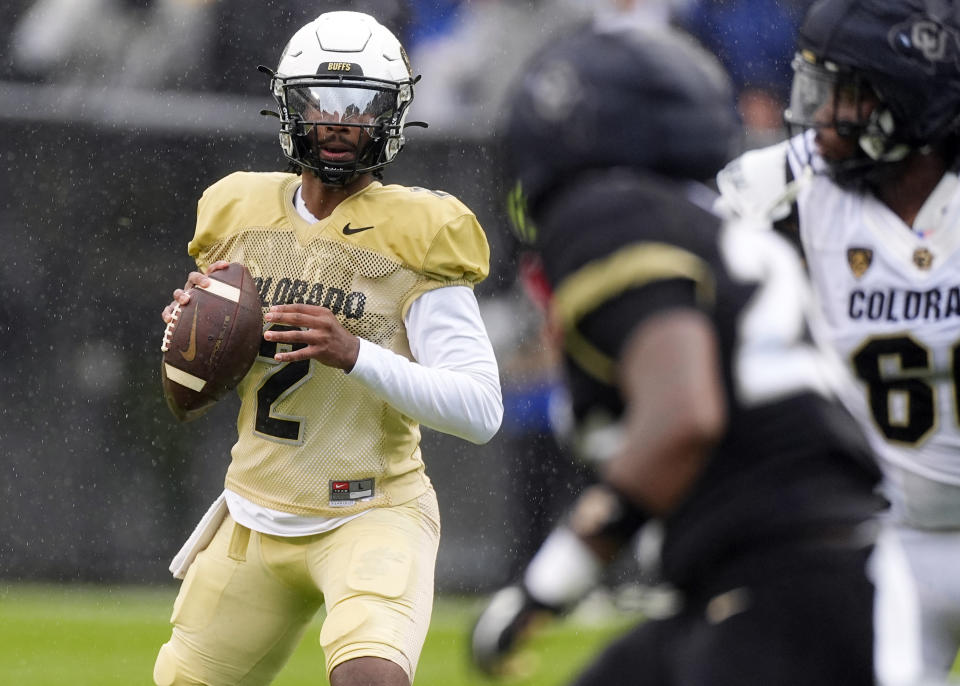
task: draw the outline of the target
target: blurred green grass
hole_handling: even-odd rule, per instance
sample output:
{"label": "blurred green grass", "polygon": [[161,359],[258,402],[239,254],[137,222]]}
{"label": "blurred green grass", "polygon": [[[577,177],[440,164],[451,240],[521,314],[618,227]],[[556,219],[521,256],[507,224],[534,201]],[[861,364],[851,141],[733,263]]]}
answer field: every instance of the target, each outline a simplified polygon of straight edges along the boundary
{"label": "blurred green grass", "polygon": [[[152,683],[152,667],[158,647],[170,637],[168,620],[177,588],[18,584],[0,582],[0,683],[24,686],[127,686]],[[433,619],[418,670],[416,686],[489,686],[498,682],[515,686],[557,686],[565,683],[609,640],[634,622],[636,618],[602,614],[593,618],[573,617],[544,629],[518,657],[519,674],[501,682],[491,681],[471,668],[467,661],[468,630],[482,603],[482,597],[437,597]],[[318,642],[320,623],[316,620],[274,685],[279,686],[322,686],[328,683],[323,672],[323,655]]]}

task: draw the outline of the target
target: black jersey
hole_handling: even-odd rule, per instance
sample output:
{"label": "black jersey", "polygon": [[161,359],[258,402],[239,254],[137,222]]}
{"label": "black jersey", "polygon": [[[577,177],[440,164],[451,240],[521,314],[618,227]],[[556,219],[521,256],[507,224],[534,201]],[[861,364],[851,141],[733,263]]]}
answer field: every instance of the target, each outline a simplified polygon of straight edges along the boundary
{"label": "black jersey", "polygon": [[554,291],[554,311],[563,328],[567,374],[578,428],[596,423],[598,415],[618,419],[624,408],[616,383],[617,358],[629,334],[650,315],[670,308],[697,308],[710,318],[718,335],[729,414],[727,430],[686,500],[665,519],[662,567],[665,578],[682,587],[708,569],[717,570],[735,553],[767,550],[849,528],[875,514],[882,503],[874,491],[880,474],[860,433],[829,390],[838,382],[839,367],[811,342],[803,271],[791,248],[773,232],[726,224],[688,199],[685,190],[669,182],[622,169],[585,174],[576,180],[575,192],[559,193],[541,215],[539,250]]}

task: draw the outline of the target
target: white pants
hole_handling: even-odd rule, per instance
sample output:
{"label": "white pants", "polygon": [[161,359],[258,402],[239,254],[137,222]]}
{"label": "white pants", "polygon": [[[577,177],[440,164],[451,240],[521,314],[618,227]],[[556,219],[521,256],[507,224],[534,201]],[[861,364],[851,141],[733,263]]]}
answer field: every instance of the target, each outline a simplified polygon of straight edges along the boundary
{"label": "white pants", "polygon": [[882,529],[871,564],[876,590],[875,622],[877,679],[879,686],[931,686],[935,684],[945,684],[960,647],[960,530],[925,530],[908,526],[889,519]]}

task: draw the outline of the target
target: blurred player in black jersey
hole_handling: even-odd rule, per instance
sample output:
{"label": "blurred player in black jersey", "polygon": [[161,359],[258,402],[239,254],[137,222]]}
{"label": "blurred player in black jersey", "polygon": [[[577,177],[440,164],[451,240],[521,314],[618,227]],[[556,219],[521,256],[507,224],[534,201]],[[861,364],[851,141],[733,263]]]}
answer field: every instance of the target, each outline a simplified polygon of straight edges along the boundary
{"label": "blurred player in black jersey", "polygon": [[884,492],[891,503],[872,563],[876,586],[877,682],[886,685],[943,683],[954,666],[960,646],[960,546],[960,365],[957,351],[960,346],[960,173],[960,10],[956,4],[932,0],[820,0],[811,6],[798,34],[791,102],[784,116],[795,135],[776,145],[749,151],[722,170],[716,179],[722,196],[717,210],[730,215],[764,215],[801,249],[826,326],[826,339],[852,372],[840,396],[867,435],[884,471]]}
{"label": "blurred player in black jersey", "polygon": [[[668,30],[607,32],[582,30],[545,48],[524,68],[513,95],[504,133],[509,172],[516,185],[509,199],[518,233],[534,246],[551,293],[549,314],[562,349],[580,445],[613,445],[598,468],[600,482],[586,491],[540,549],[518,583],[495,594],[473,628],[473,660],[488,673],[498,673],[537,612],[568,608],[596,580],[599,569],[647,523],[662,525],[661,575],[681,597],[680,609],[669,618],[647,621],[611,645],[576,681],[576,685],[872,685],[872,586],[865,571],[873,542],[872,519],[884,503],[874,493],[879,474],[861,434],[831,393],[843,373],[838,362],[813,344],[807,284],[793,249],[775,233],[722,221],[708,210],[711,192],[695,181],[712,176],[731,155],[739,128],[727,79],[713,59],[682,35]],[[601,433],[617,440],[590,440]]]}

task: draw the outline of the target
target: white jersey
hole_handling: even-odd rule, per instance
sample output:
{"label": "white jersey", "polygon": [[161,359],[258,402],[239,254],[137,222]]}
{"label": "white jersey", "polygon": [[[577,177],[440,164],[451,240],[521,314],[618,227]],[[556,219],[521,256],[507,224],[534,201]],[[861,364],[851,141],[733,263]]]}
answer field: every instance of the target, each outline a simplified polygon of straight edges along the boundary
{"label": "white jersey", "polygon": [[[799,227],[799,240],[824,317],[826,337],[851,371],[853,379],[841,392],[841,397],[863,427],[886,467],[896,510],[917,525],[934,528],[960,526],[960,394],[960,250],[960,184],[955,174],[948,174],[927,200],[912,228],[872,195],[844,191],[824,175],[807,173],[793,152],[804,148],[800,137],[767,149],[747,153],[719,174],[722,211],[744,214],[763,213],[780,220],[795,200]],[[788,184],[787,161],[793,178],[801,181]]]}

